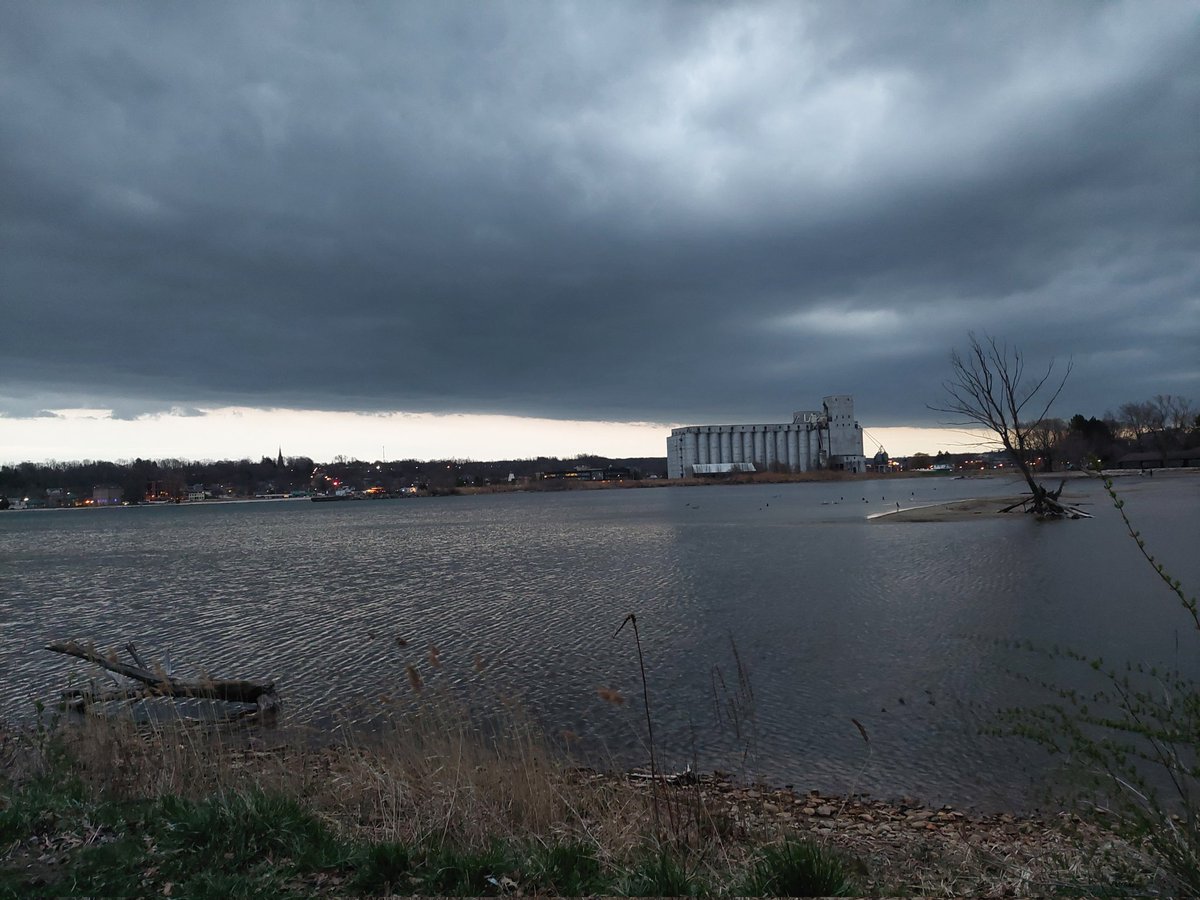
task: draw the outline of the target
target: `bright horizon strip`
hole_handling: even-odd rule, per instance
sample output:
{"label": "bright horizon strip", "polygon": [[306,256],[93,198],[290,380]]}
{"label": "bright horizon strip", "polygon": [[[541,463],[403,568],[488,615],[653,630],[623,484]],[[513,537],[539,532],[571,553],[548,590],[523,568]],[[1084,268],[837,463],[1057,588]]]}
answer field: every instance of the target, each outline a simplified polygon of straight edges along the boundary
{"label": "bright horizon strip", "polygon": [[[338,456],[363,460],[436,459],[505,460],[543,456],[565,458],[587,453],[614,458],[666,456],[665,440],[674,424],[635,422],[577,421],[514,416],[388,412],[379,414],[230,407],[202,411],[203,415],[156,414],[116,420],[108,409],[56,409],[54,417],[0,418],[0,464],[55,461],[156,459],[211,460],[274,457],[277,452],[327,462]],[[945,428],[864,426],[864,454],[872,458],[881,443],[891,456],[909,456],[917,452],[976,452],[994,448],[987,432]]]}

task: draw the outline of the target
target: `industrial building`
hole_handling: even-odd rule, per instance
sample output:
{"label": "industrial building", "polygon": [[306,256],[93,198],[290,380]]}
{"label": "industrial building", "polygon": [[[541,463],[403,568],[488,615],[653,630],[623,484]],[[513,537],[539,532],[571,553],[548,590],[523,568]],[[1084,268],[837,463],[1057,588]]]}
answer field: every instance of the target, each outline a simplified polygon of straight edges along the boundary
{"label": "industrial building", "polygon": [[802,472],[823,469],[856,472],[865,472],[862,429],[854,418],[853,397],[846,394],[824,397],[821,411],[796,411],[790,424],[688,426],[672,430],[667,440],[668,479],[739,472],[771,471]]}

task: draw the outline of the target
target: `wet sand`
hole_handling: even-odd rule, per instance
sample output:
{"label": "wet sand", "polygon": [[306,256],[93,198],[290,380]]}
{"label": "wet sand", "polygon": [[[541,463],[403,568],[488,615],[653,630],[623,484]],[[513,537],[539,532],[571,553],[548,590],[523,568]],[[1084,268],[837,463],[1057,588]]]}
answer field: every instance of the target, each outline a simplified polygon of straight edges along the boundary
{"label": "wet sand", "polygon": [[1002,515],[1021,515],[1020,508],[1016,509],[1009,513],[1001,513],[1003,509],[1021,501],[1025,495],[1016,495],[1009,497],[974,498],[943,503],[896,509],[868,516],[870,522],[959,522],[972,519],[990,518]]}

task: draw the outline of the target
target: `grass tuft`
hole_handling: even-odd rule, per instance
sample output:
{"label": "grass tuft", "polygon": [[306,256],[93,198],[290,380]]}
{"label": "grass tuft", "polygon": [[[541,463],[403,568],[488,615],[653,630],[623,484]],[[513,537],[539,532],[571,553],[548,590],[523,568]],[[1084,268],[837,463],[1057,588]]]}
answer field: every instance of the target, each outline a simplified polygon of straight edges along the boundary
{"label": "grass tuft", "polygon": [[692,877],[676,858],[662,849],[640,860],[618,886],[619,895],[633,897],[690,897],[699,896],[705,892],[698,880]]}
{"label": "grass tuft", "polygon": [[573,842],[546,847],[537,847],[531,854],[526,873],[532,887],[540,893],[550,893],[560,896],[583,896],[601,893],[608,883],[603,877],[601,865],[591,847],[581,843]]}
{"label": "grass tuft", "polygon": [[0,845],[55,831],[65,823],[73,823],[85,811],[87,799],[86,787],[77,779],[60,777],[54,774],[44,774],[18,787],[5,785],[4,797],[0,805]]}
{"label": "grass tuft", "polygon": [[344,844],[321,822],[291,799],[253,790],[194,802],[174,797],[164,797],[153,814],[153,822],[161,827],[163,849],[169,852],[194,855],[200,863],[217,863],[225,867],[250,867],[263,860],[289,860],[296,869],[315,871],[340,867],[348,863],[349,853]]}
{"label": "grass tuft", "polygon": [[415,862],[413,850],[402,843],[386,842],[367,846],[357,860],[356,870],[351,882],[351,887],[361,893],[373,895],[386,895],[406,893],[414,871]]}
{"label": "grass tuft", "polygon": [[168,889],[176,894],[196,897],[292,895],[289,883],[298,876],[344,869],[353,859],[353,849],[291,799],[255,791],[211,798],[198,802],[167,795],[154,803],[128,807],[131,812],[118,839],[83,852],[75,869],[75,892],[84,895],[136,896]]}
{"label": "grass tuft", "polygon": [[423,866],[417,871],[418,893],[429,895],[454,896],[495,896],[506,892],[508,883],[516,884],[521,872],[519,862],[508,848],[499,843],[480,851],[466,851],[448,847],[432,849],[426,857]]}
{"label": "grass tuft", "polygon": [[821,897],[848,896],[853,893],[853,886],[846,868],[839,856],[815,844],[807,842],[788,841],[782,844],[764,848],[759,854],[746,878],[744,893],[750,896],[785,897]]}

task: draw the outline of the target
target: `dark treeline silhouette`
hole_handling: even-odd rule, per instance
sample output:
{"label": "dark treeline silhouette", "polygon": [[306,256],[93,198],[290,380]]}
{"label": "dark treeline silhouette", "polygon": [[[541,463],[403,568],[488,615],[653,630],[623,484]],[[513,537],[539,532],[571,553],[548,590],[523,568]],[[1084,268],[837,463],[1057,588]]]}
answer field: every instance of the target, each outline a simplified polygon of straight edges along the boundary
{"label": "dark treeline silhouette", "polygon": [[[1045,417],[1036,422],[1021,424],[1025,440],[1025,460],[1034,471],[1047,472],[1089,468],[1097,459],[1103,467],[1154,468],[1198,465],[1200,442],[1200,416],[1195,405],[1186,398],[1170,395],[1157,395],[1151,400],[1123,404],[1116,413],[1107,412],[1100,418],[1076,414],[1068,419]],[[986,453],[916,453],[902,460],[904,469],[917,470],[942,462],[954,469],[975,467],[982,462],[985,469],[993,463],[1010,463],[1015,452],[997,450]]]}
{"label": "dark treeline silhouette", "polygon": [[1101,419],[1077,414],[1068,419],[1046,418],[1031,430],[1032,452],[1040,459],[1039,468],[1049,471],[1086,466],[1095,458],[1107,466],[1119,465],[1132,454],[1145,455],[1144,463],[1171,465],[1171,454],[1200,446],[1200,415],[1192,402],[1186,398],[1170,395],[1157,395],[1151,400],[1123,404],[1116,413],[1108,412]]}
{"label": "dark treeline silhouette", "polygon": [[442,460],[363,461],[337,456],[332,462],[318,463],[305,456],[285,457],[281,455],[252,460],[193,461],[177,459],[118,461],[51,461],[0,466],[0,508],[17,499],[53,506],[78,505],[98,497],[105,503],[211,498],[235,498],[347,489],[358,492],[375,488],[388,494],[408,489],[437,492],[461,487],[495,485],[530,479],[541,473],[606,468],[626,470],[631,478],[665,476],[666,458],[613,459],[585,454],[565,460],[552,457],[502,461]]}

